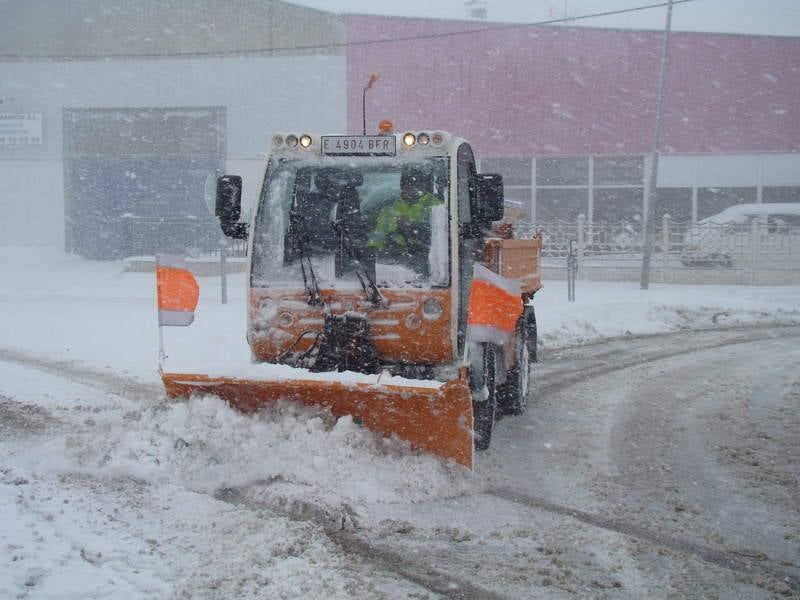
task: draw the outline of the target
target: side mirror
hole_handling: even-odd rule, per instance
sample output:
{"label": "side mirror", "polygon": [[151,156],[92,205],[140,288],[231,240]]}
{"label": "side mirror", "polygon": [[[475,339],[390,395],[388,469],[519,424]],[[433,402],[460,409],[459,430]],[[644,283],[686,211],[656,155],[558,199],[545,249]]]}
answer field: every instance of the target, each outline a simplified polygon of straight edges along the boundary
{"label": "side mirror", "polygon": [[503,218],[504,206],[504,193],[502,176],[498,174],[476,174],[475,179],[477,191],[477,217],[479,222],[487,225]]}
{"label": "side mirror", "polygon": [[242,177],[233,175],[224,175],[217,178],[216,193],[215,215],[219,218],[221,229],[226,236],[237,239],[247,239],[247,224],[239,222],[241,213]]}

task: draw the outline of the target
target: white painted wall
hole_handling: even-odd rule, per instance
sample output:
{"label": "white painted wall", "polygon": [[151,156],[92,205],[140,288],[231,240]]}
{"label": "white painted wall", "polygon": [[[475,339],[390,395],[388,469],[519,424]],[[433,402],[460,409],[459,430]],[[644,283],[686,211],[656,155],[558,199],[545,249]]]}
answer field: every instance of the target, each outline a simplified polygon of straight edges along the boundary
{"label": "white painted wall", "polygon": [[[63,215],[64,211],[63,196],[63,163],[59,160],[10,160],[0,162],[0,245],[48,245],[63,249],[64,241]],[[60,219],[53,216],[60,215]]]}
{"label": "white painted wall", "polygon": [[[321,56],[246,57],[69,62],[0,63],[0,96],[14,100],[2,106],[3,112],[37,112],[43,114],[43,144],[38,146],[0,147],[0,224],[4,233],[0,243],[63,246],[63,160],[62,113],[64,108],[180,107],[221,106],[226,108],[227,163],[231,173],[243,175],[246,201],[251,201],[261,183],[263,159],[274,131],[346,131],[346,61],[343,55]],[[32,229],[20,225],[18,220],[30,218],[17,203],[20,197],[30,198],[35,196],[37,226]],[[10,233],[27,229],[23,235]]]}

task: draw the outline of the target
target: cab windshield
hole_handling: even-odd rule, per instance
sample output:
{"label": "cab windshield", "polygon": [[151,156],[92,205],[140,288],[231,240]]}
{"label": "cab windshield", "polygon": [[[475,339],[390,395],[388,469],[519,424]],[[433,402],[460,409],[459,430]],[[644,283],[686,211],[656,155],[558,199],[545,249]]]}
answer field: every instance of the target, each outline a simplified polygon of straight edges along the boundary
{"label": "cab windshield", "polygon": [[360,159],[278,160],[270,163],[261,196],[253,236],[251,284],[256,287],[293,287],[297,286],[350,287],[368,282],[379,287],[407,287],[446,286],[449,281],[448,216],[447,202],[449,186],[448,158],[434,157],[415,161]]}

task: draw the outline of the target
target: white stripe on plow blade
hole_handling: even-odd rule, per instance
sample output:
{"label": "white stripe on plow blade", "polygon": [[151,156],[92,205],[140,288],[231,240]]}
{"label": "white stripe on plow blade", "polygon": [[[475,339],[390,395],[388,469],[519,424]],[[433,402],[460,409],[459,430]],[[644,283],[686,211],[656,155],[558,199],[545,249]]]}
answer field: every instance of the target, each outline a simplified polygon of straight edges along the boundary
{"label": "white stripe on plow blade", "polygon": [[158,310],[158,322],[159,326],[187,326],[191,325],[194,319],[194,312],[185,311],[163,310]]}

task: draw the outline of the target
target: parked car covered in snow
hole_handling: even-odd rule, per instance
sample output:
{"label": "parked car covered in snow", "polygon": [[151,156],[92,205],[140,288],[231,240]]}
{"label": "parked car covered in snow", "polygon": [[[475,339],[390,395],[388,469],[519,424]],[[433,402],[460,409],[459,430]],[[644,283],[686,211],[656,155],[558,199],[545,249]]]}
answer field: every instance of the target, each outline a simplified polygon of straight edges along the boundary
{"label": "parked car covered in snow", "polygon": [[800,203],[737,204],[729,207],[717,214],[701,220],[689,228],[684,235],[681,262],[686,266],[723,266],[732,267],[737,262],[746,257],[752,257],[755,252],[762,254],[775,250],[780,251],[792,251],[800,255]]}

